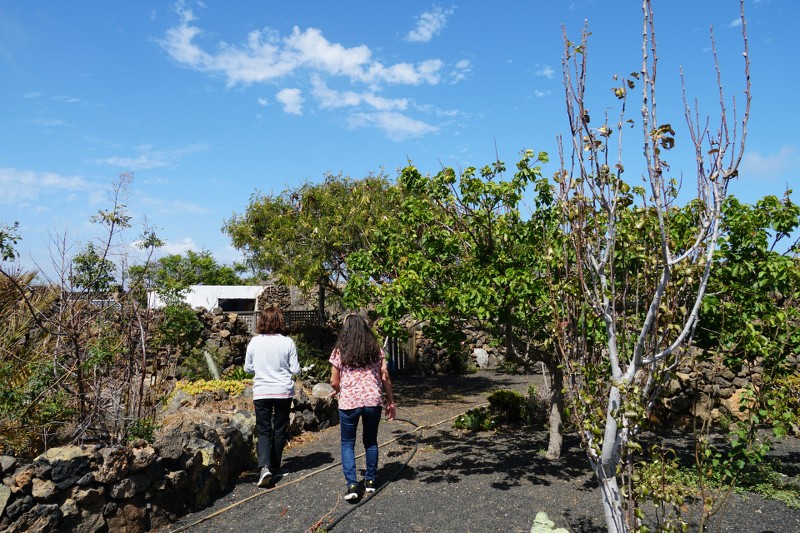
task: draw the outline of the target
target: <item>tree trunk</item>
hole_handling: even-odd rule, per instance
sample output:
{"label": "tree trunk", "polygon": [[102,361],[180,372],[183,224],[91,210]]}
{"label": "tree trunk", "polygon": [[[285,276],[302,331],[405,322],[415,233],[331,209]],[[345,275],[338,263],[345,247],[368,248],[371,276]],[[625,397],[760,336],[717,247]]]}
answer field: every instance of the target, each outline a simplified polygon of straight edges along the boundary
{"label": "tree trunk", "polygon": [[553,362],[545,363],[551,376],[550,391],[549,430],[549,441],[546,456],[547,460],[558,460],[561,455],[563,440],[563,424],[564,402],[563,390],[564,388],[564,380],[563,369]]}
{"label": "tree trunk", "polygon": [[609,395],[602,449],[600,455],[599,462],[594,461],[592,467],[598,479],[603,504],[605,520],[608,532],[617,533],[623,533],[629,531],[628,525],[625,520],[617,477],[617,467],[620,455],[620,438],[617,422],[614,417],[614,413],[620,408],[621,402],[620,389],[613,385],[610,390]]}
{"label": "tree trunk", "polygon": [[326,321],[325,306],[326,291],[324,283],[320,282],[318,290],[318,306],[317,311],[320,324],[325,324]]}
{"label": "tree trunk", "polygon": [[615,465],[599,463],[592,461],[594,470],[599,482],[599,488],[603,505],[604,517],[608,533],[627,533],[629,530],[625,522],[621,502],[621,497],[615,473]]}

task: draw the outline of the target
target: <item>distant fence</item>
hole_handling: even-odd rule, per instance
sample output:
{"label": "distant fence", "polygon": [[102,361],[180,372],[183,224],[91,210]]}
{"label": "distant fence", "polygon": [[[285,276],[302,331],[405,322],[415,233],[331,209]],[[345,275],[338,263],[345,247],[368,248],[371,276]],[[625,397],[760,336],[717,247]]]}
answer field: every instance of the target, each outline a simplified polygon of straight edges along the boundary
{"label": "distant fence", "polygon": [[254,335],[256,326],[257,314],[256,312],[237,312],[238,317],[247,324],[248,332],[252,335]]}
{"label": "distant fence", "polygon": [[390,371],[400,371],[402,372],[410,369],[412,365],[406,347],[406,342],[393,337],[387,337],[384,343],[384,352],[386,353],[388,366]]}
{"label": "distant fence", "polygon": [[[322,323],[316,310],[310,311],[284,311],[284,317],[285,323],[287,328],[293,328],[318,325]],[[253,335],[256,333],[256,324],[258,312],[237,312],[238,317],[246,323],[250,334]]]}
{"label": "distant fence", "polygon": [[314,310],[309,311],[284,311],[284,319],[287,327],[291,328],[307,326],[316,326],[322,324],[318,311]]}

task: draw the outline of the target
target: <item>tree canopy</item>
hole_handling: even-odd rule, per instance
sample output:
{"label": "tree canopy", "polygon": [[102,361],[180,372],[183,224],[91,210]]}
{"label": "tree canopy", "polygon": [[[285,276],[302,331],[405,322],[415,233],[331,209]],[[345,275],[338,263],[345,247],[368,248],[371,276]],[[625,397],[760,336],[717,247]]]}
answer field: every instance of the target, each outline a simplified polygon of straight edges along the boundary
{"label": "tree canopy", "polygon": [[384,175],[373,175],[360,179],[330,174],[320,183],[307,183],[296,189],[288,189],[277,195],[253,194],[244,214],[235,214],[223,225],[234,247],[244,252],[248,265],[262,274],[288,285],[295,285],[308,292],[317,288],[320,296],[320,312],[324,312],[325,292],[340,296],[349,274],[346,266],[348,255],[368,245],[371,231],[380,220],[392,217],[397,205],[396,189]]}
{"label": "tree canopy", "polygon": [[142,265],[134,265],[129,268],[129,275],[135,280],[141,280],[146,288],[153,289],[165,294],[177,293],[191,285],[241,285],[247,282],[240,276],[244,267],[219,264],[210,251],[204,250],[197,252],[188,249],[185,254],[171,254]]}
{"label": "tree canopy", "polygon": [[[353,306],[374,305],[383,329],[397,333],[400,319],[408,315],[426,323],[427,335],[454,350],[463,339],[462,329],[468,322],[501,338],[514,326],[529,324],[531,300],[543,292],[543,285],[532,272],[538,269],[535,253],[547,233],[547,209],[552,203],[551,189],[537,164],[548,161],[544,152],[536,157],[528,150],[520,157],[515,174],[506,180],[504,163],[497,161],[480,169],[471,167],[458,174],[449,167],[432,176],[424,176],[411,164],[401,171],[398,182],[403,198],[396,217],[379,222],[370,247],[353,254],[347,262],[352,275],[347,287],[346,302]],[[526,186],[535,183],[538,194],[536,202],[538,209],[526,221],[519,208]],[[552,218],[549,230],[556,228]]]}

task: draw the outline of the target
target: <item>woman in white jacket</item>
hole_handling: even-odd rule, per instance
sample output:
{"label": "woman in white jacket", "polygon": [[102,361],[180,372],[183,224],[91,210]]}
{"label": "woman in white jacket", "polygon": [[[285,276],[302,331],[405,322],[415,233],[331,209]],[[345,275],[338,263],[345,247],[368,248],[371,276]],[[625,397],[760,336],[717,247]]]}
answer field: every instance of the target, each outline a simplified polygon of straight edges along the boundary
{"label": "woman in white jacket", "polygon": [[253,382],[253,398],[256,417],[258,464],[260,471],[258,486],[264,488],[268,486],[275,475],[279,475],[283,450],[286,442],[288,425],[294,391],[293,375],[301,371],[294,341],[289,337],[282,334],[285,328],[285,323],[283,315],[279,308],[272,306],[263,309],[259,315],[256,326],[257,335],[252,338],[247,348],[244,370],[255,374]]}

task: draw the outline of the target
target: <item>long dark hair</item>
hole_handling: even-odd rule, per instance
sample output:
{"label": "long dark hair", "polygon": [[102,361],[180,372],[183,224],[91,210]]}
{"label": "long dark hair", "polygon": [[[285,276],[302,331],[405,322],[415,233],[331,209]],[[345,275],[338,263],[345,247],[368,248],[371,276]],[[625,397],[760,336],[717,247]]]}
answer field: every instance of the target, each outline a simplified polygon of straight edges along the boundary
{"label": "long dark hair", "polygon": [[258,317],[256,327],[256,332],[259,334],[271,334],[282,333],[285,328],[285,323],[282,311],[277,306],[268,306],[261,311]]}
{"label": "long dark hair", "polygon": [[381,359],[381,349],[374,334],[365,319],[360,315],[353,313],[347,315],[344,320],[336,342],[333,349],[339,349],[342,366],[364,367]]}

